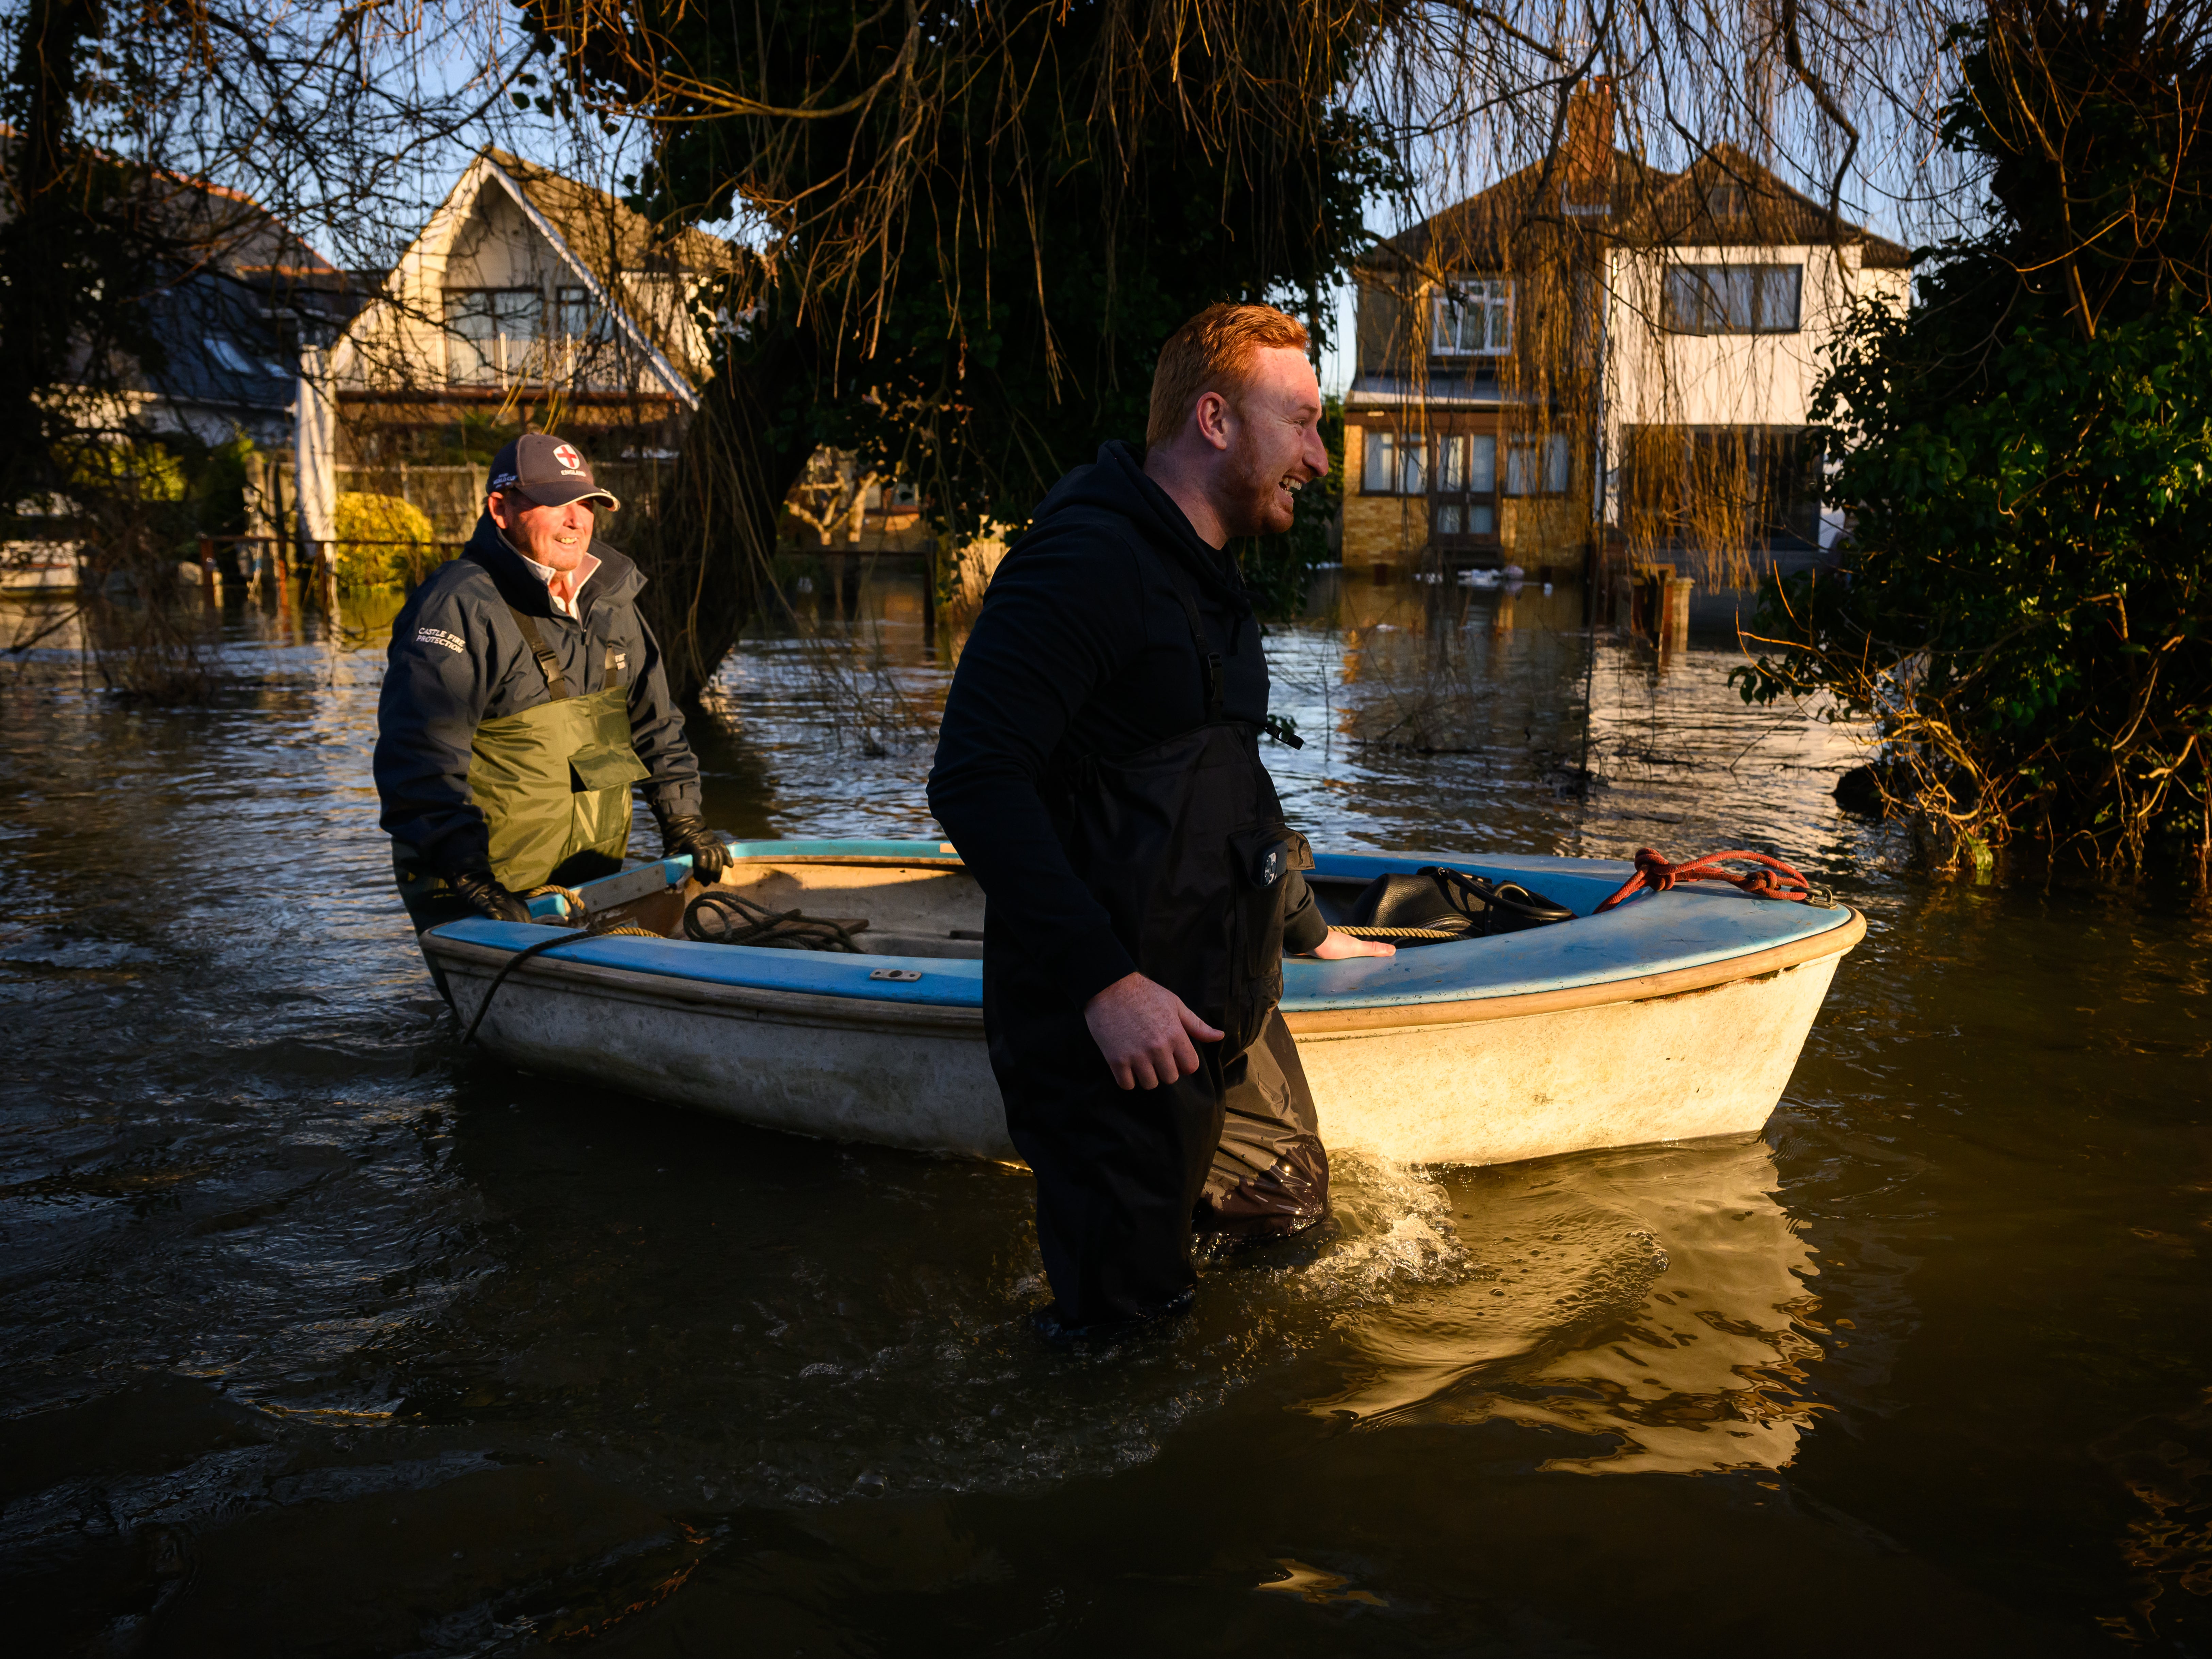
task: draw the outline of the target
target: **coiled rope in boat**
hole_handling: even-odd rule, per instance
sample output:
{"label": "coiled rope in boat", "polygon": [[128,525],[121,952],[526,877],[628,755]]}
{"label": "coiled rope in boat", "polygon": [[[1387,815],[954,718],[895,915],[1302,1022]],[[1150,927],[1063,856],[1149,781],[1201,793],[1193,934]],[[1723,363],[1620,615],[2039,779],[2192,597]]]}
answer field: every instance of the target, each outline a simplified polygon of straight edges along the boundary
{"label": "coiled rope in boat", "polygon": [[584,918],[586,929],[592,936],[625,936],[661,938],[665,936],[647,928],[629,925],[592,926],[589,921],[588,908],[581,895],[574,889],[550,884],[532,890],[525,896],[531,898],[556,894],[562,898],[569,914]]}
{"label": "coiled rope in boat", "polygon": [[683,914],[683,930],[685,937],[695,941],[732,945],[769,945],[857,954],[861,952],[851,929],[836,921],[807,916],[797,909],[774,913],[763,905],[727,891],[710,890],[692,900]]}
{"label": "coiled rope in boat", "polygon": [[[1700,880],[1723,880],[1755,897],[1803,902],[1815,908],[1833,908],[1835,902],[1832,890],[1814,883],[1791,866],[1767,855],[1747,850],[1718,852],[1679,864],[1672,864],[1655,849],[1646,848],[1635,854],[1636,872],[1615,892],[1597,907],[1594,914],[1603,914],[1644,890],[1661,893],[1680,883]],[[1730,862],[1749,862],[1755,867],[1741,872],[1722,867]]]}
{"label": "coiled rope in boat", "polygon": [[1433,941],[1448,941],[1462,939],[1468,936],[1467,931],[1417,927],[1401,927],[1333,924],[1330,931],[1364,939],[1383,941],[1407,939]]}

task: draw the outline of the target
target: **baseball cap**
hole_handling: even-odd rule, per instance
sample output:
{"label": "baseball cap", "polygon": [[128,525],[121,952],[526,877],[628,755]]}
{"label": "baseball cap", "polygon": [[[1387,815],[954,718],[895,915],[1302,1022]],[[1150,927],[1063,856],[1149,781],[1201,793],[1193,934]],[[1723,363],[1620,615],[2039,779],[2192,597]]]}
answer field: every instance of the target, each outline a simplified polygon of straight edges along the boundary
{"label": "baseball cap", "polygon": [[504,446],[493,459],[488,487],[490,493],[513,489],[539,506],[557,507],[587,499],[603,501],[611,511],[619,510],[620,503],[611,493],[595,484],[588,461],[574,444],[548,434],[526,434]]}

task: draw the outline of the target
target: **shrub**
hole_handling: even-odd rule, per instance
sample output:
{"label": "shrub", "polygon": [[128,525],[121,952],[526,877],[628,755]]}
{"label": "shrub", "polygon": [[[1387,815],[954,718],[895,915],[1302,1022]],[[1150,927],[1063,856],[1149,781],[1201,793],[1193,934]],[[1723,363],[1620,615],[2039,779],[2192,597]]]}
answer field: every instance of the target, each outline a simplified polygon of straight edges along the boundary
{"label": "shrub", "polygon": [[434,536],[434,526],[421,511],[401,498],[365,492],[343,492],[336,502],[334,555],[339,584],[350,589],[389,586],[405,580],[429,560]]}
{"label": "shrub", "polygon": [[2201,252],[2212,240],[2212,62],[2173,12],[2093,7],[2070,0],[2003,0],[1959,34],[1962,82],[1946,115],[1948,142],[1986,162],[1991,195],[1981,234],[1924,251],[1917,307],[1901,319],[1863,309],[1838,342],[1814,407],[1841,463],[1832,483],[1859,516],[1843,580],[1770,585],[1758,629],[1764,654],[1735,677],[1747,700],[1824,692],[1883,739],[1882,791],[1937,866],[1990,869],[2013,844],[2071,851],[2093,868],[2136,872],[2153,852],[2180,854],[2203,884],[2212,868],[2212,278]]}

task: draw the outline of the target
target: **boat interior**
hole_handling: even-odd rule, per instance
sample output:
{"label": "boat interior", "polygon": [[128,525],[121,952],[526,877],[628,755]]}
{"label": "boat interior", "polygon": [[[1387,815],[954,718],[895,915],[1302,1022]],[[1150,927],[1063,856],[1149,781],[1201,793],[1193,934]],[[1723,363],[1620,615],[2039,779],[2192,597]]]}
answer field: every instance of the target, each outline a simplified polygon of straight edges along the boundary
{"label": "boat interior", "polygon": [[[584,884],[579,890],[594,928],[638,927],[670,939],[688,939],[684,915],[702,896],[729,895],[750,902],[768,918],[791,917],[739,942],[764,947],[820,948],[821,933],[805,923],[834,923],[866,954],[979,960],[982,953],[983,894],[974,878],[958,866],[896,864],[876,860],[817,859],[785,862],[739,859],[716,883],[703,885],[687,873],[679,886],[668,884],[669,866],[656,861]],[[700,927],[710,930],[730,915],[710,908]],[[536,904],[550,904],[548,920],[562,914],[564,903],[554,896]]]}
{"label": "boat interior", "polygon": [[[678,866],[653,860],[577,889],[594,929],[637,927],[660,937],[801,949],[841,948],[840,933],[863,954],[979,960],[982,954],[983,894],[973,877],[956,865],[906,864],[877,859],[814,858],[798,860],[738,859],[715,884],[703,885],[686,873],[678,885],[670,883]],[[1442,921],[1433,884],[1410,875],[1342,877],[1309,872],[1306,878],[1324,918],[1334,927],[1429,928]],[[545,921],[562,919],[569,908],[563,897],[550,895],[532,902]],[[694,909],[696,900],[722,895],[743,902]],[[1435,939],[1402,938],[1404,946],[1438,941]]]}

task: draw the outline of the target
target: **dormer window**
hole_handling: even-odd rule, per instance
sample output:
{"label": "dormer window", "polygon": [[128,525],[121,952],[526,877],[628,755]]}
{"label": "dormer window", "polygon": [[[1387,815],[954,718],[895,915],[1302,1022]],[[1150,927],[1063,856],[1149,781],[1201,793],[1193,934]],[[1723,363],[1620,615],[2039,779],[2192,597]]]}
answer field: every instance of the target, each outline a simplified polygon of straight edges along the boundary
{"label": "dormer window", "polygon": [[1707,208],[1711,217],[1717,221],[1742,219],[1747,211],[1747,192],[1742,182],[1733,179],[1723,179],[1710,185],[1706,193]]}
{"label": "dormer window", "polygon": [[1511,348],[1511,281],[1503,277],[1462,277],[1449,282],[1436,294],[1433,301],[1431,354],[1438,356],[1495,356],[1508,354]]}

